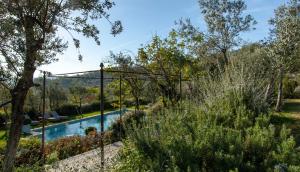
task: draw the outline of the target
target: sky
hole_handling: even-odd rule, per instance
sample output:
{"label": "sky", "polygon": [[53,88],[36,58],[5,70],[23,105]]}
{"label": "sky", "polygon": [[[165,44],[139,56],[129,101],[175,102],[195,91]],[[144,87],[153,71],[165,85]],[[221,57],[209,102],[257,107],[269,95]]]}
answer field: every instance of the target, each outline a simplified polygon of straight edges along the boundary
{"label": "sky", "polygon": [[[67,32],[63,31],[59,33],[62,38],[69,42],[69,48],[61,55],[56,56],[60,61],[47,65],[41,66],[38,70],[45,70],[55,74],[60,73],[72,72],[98,69],[101,62],[106,63],[110,61],[109,57],[110,51],[116,52],[125,51],[133,55],[134,55],[141,46],[149,43],[154,35],[158,35],[163,38],[167,36],[170,30],[175,27],[175,22],[182,18],[182,19],[189,18],[194,25],[204,32],[206,31],[206,25],[202,15],[198,4],[198,0],[114,0],[116,5],[109,11],[111,21],[117,20],[121,20],[124,29],[122,33],[114,37],[114,36],[110,34],[110,25],[105,19],[97,21],[96,25],[100,30],[100,37],[101,45],[99,46],[92,40],[79,35],[75,35],[81,42],[80,53],[84,56],[82,61],[78,61],[78,53],[73,44],[71,37]],[[268,23],[269,19],[274,16],[274,11],[277,7],[286,2],[286,0],[246,0],[247,8],[244,14],[251,14],[257,22],[255,26],[256,30],[241,34],[242,39],[247,42],[253,42],[261,40],[267,37],[270,27]],[[34,76],[39,76],[40,72],[36,72]]]}

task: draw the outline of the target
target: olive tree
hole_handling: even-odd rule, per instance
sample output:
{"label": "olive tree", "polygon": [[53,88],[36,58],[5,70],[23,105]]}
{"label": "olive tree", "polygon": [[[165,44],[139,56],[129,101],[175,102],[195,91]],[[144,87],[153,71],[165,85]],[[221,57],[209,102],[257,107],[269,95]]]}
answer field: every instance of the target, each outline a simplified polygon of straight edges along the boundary
{"label": "olive tree", "polygon": [[[0,0],[0,60],[4,62],[0,64],[0,78],[6,78],[10,80],[0,82],[4,86],[10,90],[12,99],[11,120],[9,135],[3,168],[3,170],[9,172],[13,171],[13,167],[15,159],[16,151],[19,142],[23,120],[23,108],[25,99],[29,89],[33,86],[33,77],[34,73],[39,66],[50,63],[58,59],[56,57],[57,53],[61,53],[66,49],[68,45],[58,33],[62,29],[67,30],[70,34],[77,33],[87,37],[93,38],[98,45],[100,44],[99,37],[99,30],[94,23],[102,18],[106,19],[111,23],[112,27],[111,33],[115,35],[122,31],[122,26],[120,21],[111,22],[109,19],[108,10],[113,7],[114,3],[108,0],[98,1],[100,0]],[[80,45],[80,40],[73,37],[73,42],[78,49]],[[79,55],[80,61],[83,57]]]}
{"label": "olive tree", "polygon": [[67,103],[68,97],[67,90],[65,89],[56,82],[52,82],[54,83],[50,83],[46,91],[46,95],[49,100],[49,106],[51,110],[53,110],[60,107],[60,105],[65,103],[66,101]]}
{"label": "olive tree", "polygon": [[70,87],[69,90],[70,93],[72,97],[72,101],[76,104],[78,104],[79,110],[80,112],[78,113],[82,114],[81,109],[82,105],[87,98],[89,94],[88,89],[86,87],[80,86],[77,85],[77,86]]}
{"label": "olive tree", "polygon": [[233,48],[237,46],[240,41],[240,37],[239,36],[242,32],[249,31],[256,22],[252,16],[243,14],[247,7],[243,0],[199,0],[201,11],[204,16],[207,25],[208,31],[208,42],[222,54],[223,58],[223,63],[228,65],[228,52]]}
{"label": "olive tree", "polygon": [[[278,8],[275,12],[275,17],[269,21],[274,26],[270,34],[272,39],[269,40],[267,49],[268,55],[271,59],[273,74],[275,75],[277,74],[278,85],[278,89],[277,100],[275,110],[280,112],[283,98],[283,78],[286,73],[294,67],[296,60],[300,57],[296,55],[296,52],[299,47],[300,39],[300,25],[299,0],[291,0],[287,5],[283,5]],[[270,76],[274,78],[274,76]]]}
{"label": "olive tree", "polygon": [[153,37],[151,42],[138,50],[138,55],[137,59],[138,65],[145,71],[149,74],[150,81],[156,84],[161,94],[169,99],[172,105],[175,105],[180,99],[180,94],[177,88],[179,81],[180,75],[185,71],[185,67],[188,67],[189,57],[185,52],[185,44],[179,38],[179,33],[174,30],[172,30],[167,38],[163,39],[157,36]]}
{"label": "olive tree", "polygon": [[111,52],[111,57],[116,63],[121,71],[125,71],[121,74],[121,76],[126,83],[127,86],[129,87],[130,93],[133,97],[135,101],[135,106],[136,110],[139,110],[140,103],[140,99],[143,93],[143,88],[145,84],[145,82],[141,76],[134,74],[135,72],[137,73],[142,71],[138,69],[140,68],[134,63],[134,62],[131,56],[128,54],[122,52],[115,54]]}

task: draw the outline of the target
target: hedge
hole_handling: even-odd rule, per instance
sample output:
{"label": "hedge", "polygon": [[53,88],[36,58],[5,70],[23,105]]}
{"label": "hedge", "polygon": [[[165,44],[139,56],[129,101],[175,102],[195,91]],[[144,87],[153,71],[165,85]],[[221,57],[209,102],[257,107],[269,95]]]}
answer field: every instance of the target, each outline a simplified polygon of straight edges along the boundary
{"label": "hedge", "polygon": [[[78,115],[80,113],[79,111],[79,107],[78,105],[70,104],[66,104],[54,110],[57,112],[61,115],[68,116]],[[85,105],[84,104],[81,108],[81,112],[84,113],[89,113],[97,111],[101,110],[100,109],[100,102],[93,102],[93,103]],[[105,109],[111,109],[112,107],[110,103],[105,103],[104,106]]]}

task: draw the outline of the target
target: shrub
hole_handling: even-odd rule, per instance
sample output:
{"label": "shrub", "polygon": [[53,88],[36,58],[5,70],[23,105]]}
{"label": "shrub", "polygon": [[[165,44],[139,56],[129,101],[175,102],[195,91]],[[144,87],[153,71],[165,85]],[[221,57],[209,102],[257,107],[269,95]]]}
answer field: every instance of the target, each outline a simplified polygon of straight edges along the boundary
{"label": "shrub", "polygon": [[162,111],[164,107],[163,102],[159,101],[157,102],[150,107],[148,113],[152,115],[157,115],[162,112]]}
{"label": "shrub", "polygon": [[27,125],[31,124],[31,120],[27,118],[25,120],[24,118],[23,125]]}
{"label": "shrub", "polygon": [[[100,134],[96,134],[95,136],[74,136],[62,138],[46,144],[45,148],[46,160],[47,163],[50,164],[59,160],[63,159],[80,154],[85,152],[100,147]],[[22,138],[18,147],[17,152],[15,166],[17,171],[29,171],[36,170],[40,172],[42,163],[41,144],[40,139],[35,137],[31,137],[29,138]],[[112,140],[112,131],[108,131],[104,133],[104,144],[110,144]],[[0,145],[0,162],[2,162],[4,158],[5,144]],[[2,168],[1,165],[0,163],[0,168]]]}
{"label": "shrub", "polygon": [[144,111],[128,111],[122,116],[122,120],[119,119],[115,122],[114,122],[110,128],[110,129],[112,132],[112,139],[115,141],[120,140],[120,139],[125,137],[126,135],[126,131],[125,133],[126,128],[131,128],[136,125],[141,125],[143,117],[146,115]]}
{"label": "shrub", "polygon": [[61,115],[70,116],[77,115],[78,113],[77,106],[72,104],[67,104],[63,105],[60,107],[56,109],[54,110]]}
{"label": "shrub", "polygon": [[297,86],[294,91],[293,96],[293,98],[295,98],[299,99],[300,97],[300,86]]}
{"label": "shrub", "polygon": [[[96,111],[99,111],[100,109],[100,102],[93,102],[93,103],[85,105],[83,105],[81,111],[82,109],[82,113],[88,113]],[[108,102],[104,102],[104,107],[105,109],[109,109],[113,108],[111,104]]]}
{"label": "shrub", "polygon": [[7,119],[5,118],[7,118],[5,114],[0,113],[0,129],[5,129],[6,127],[6,123]]}
{"label": "shrub", "polygon": [[[69,104],[66,104],[54,110],[56,111],[60,114],[62,115],[69,116],[78,115],[80,113],[78,105]],[[83,113],[88,113],[98,111],[100,110],[100,102],[92,102],[94,103],[83,105],[82,104],[81,111]],[[112,107],[109,103],[105,103],[104,108],[107,109],[111,109]]]}
{"label": "shrub", "polygon": [[[55,156],[60,160],[63,159],[80,154],[99,147],[100,145],[100,137],[101,137],[100,133],[95,134],[97,135],[79,136],[73,136],[61,138],[54,141],[48,143],[45,148],[46,155],[49,157],[53,156],[53,152],[55,152]],[[112,132],[108,131],[104,133],[104,144],[110,144],[111,142],[111,133]]]}
{"label": "shrub", "polygon": [[31,109],[26,112],[30,118],[30,119],[34,120],[38,120],[39,118],[39,114],[35,109]]}
{"label": "shrub", "polygon": [[94,135],[97,131],[96,127],[89,127],[85,129],[85,135],[87,135],[91,134],[91,131]]}
{"label": "shrub", "polygon": [[290,79],[286,77],[283,80],[283,96],[286,98],[293,98],[295,97],[294,92],[295,90],[298,85],[297,81]]}
{"label": "shrub", "polygon": [[131,132],[127,132],[127,137],[124,143],[124,147],[120,154],[119,161],[115,167],[115,171],[274,171],[276,167],[286,165],[287,169],[299,169],[300,159],[300,153],[295,148],[295,140],[291,137],[289,132],[284,126],[276,133],[275,128],[270,122],[269,108],[263,98],[265,87],[263,73],[257,72],[254,65],[250,65],[237,62],[236,64],[229,65],[223,73],[216,76],[203,78],[196,83],[198,95],[194,97],[194,103],[190,107],[184,104],[182,106],[183,111],[178,111],[177,108],[172,108],[157,115],[148,116],[142,126],[133,128]]}
{"label": "shrub", "polygon": [[94,145],[95,141],[96,140],[92,137],[89,137],[85,138],[78,136],[70,136],[72,137],[67,137],[56,140],[48,144],[46,150],[47,154],[50,154],[55,151],[57,152],[57,157],[60,159],[64,159],[87,151],[91,149],[92,145]]}
{"label": "shrub", "polygon": [[42,156],[41,153],[41,144],[40,139],[39,139],[35,137],[31,137],[29,138],[24,138],[20,140],[20,144],[19,144],[17,152],[16,161],[15,165],[17,166],[21,166],[26,164],[30,166],[31,165],[35,164],[41,161]]}
{"label": "shrub", "polygon": [[231,128],[216,124],[208,118],[208,116],[199,110],[192,110],[188,112],[181,113],[177,111],[168,110],[164,116],[152,118],[149,115],[144,127],[135,129],[128,137],[125,142],[125,146],[120,155],[120,163],[115,166],[117,171],[214,171],[228,171],[238,169],[238,171],[264,171],[273,170],[276,165],[281,164],[286,164],[291,167],[299,165],[299,155],[295,150],[295,142],[293,138],[289,136],[289,131],[284,128],[281,131],[280,135],[276,135],[274,127],[269,124],[269,119],[268,115],[259,116],[255,118],[255,125],[239,129]]}
{"label": "shrub", "polygon": [[50,164],[51,164],[58,161],[59,160],[57,151],[55,151],[53,152],[48,155],[46,160],[48,161],[45,163]]}
{"label": "shrub", "polygon": [[39,172],[44,171],[44,167],[40,165],[42,164],[39,163],[37,163],[32,165],[28,164],[23,164],[20,166],[15,168],[15,171],[18,172]]}

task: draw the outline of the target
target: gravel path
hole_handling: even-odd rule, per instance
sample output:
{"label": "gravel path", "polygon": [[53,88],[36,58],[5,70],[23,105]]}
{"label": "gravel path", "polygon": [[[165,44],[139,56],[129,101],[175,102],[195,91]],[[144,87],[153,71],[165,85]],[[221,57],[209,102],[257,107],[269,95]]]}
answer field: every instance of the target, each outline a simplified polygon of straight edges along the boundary
{"label": "gravel path", "polygon": [[[46,172],[90,172],[101,171],[100,168],[101,161],[100,158],[100,149],[95,149],[73,157],[67,158],[69,159],[62,160],[56,163],[50,167],[46,168]],[[109,167],[113,161],[119,150],[123,145],[122,142],[116,142],[112,144],[105,146],[104,150],[105,152],[105,169],[109,169],[106,167]],[[104,171],[108,171],[110,170],[106,170]]]}

